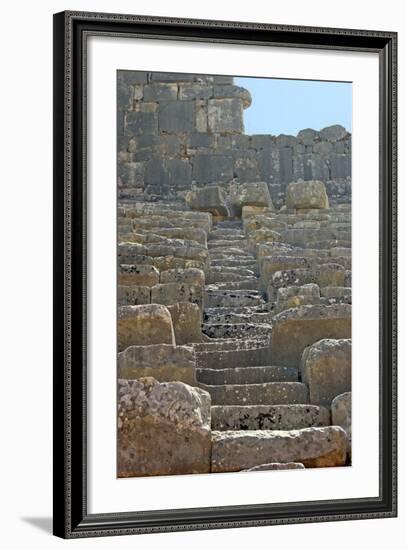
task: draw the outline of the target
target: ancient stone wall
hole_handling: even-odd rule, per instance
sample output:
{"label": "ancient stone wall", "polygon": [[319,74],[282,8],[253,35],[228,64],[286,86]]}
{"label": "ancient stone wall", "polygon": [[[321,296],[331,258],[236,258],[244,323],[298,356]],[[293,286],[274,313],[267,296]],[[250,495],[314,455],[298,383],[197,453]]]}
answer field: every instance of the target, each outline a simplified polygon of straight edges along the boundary
{"label": "ancient stone wall", "polygon": [[248,135],[244,133],[243,110],[250,107],[251,99],[249,91],[234,84],[233,77],[132,71],[118,71],[118,174],[119,198],[146,201],[183,199],[189,190],[215,183],[228,191],[231,184],[262,181],[266,182],[275,206],[280,207],[284,204],[286,187],[289,182],[301,180],[318,180],[325,183],[331,204],[349,202],[351,191],[351,136],[343,127],[336,125],[319,130],[305,129],[294,135]]}

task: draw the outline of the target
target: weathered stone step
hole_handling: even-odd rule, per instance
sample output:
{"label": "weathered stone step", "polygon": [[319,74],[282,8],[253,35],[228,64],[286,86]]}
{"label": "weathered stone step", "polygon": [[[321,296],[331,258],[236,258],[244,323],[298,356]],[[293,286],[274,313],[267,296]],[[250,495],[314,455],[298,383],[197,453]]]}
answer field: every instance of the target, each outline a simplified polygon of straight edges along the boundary
{"label": "weathered stone step", "polygon": [[298,370],[294,368],[275,366],[250,366],[248,367],[237,367],[222,369],[197,369],[196,373],[198,381],[205,384],[212,385],[239,384],[259,384],[271,382],[298,382]]}
{"label": "weathered stone step", "polygon": [[241,280],[229,280],[221,282],[216,283],[212,283],[206,286],[206,290],[233,290],[231,291],[240,290],[258,290],[260,282],[257,277],[241,277]]}
{"label": "weathered stone step", "polygon": [[211,232],[208,236],[207,241],[209,245],[209,243],[214,244],[221,241],[224,241],[228,243],[234,241],[245,241],[246,237],[244,233],[237,230],[227,230],[226,232],[224,231]]}
{"label": "weathered stone step", "polygon": [[209,252],[210,257],[216,259],[219,255],[220,257],[225,256],[238,256],[244,257],[246,256],[254,259],[254,255],[248,252],[247,248],[245,248],[241,242],[239,246],[222,246],[211,248]]}
{"label": "weathered stone step", "polygon": [[211,250],[215,250],[222,249],[227,251],[228,247],[233,248],[242,248],[247,251],[246,245],[246,241],[242,239],[238,239],[222,240],[218,239],[220,240],[209,240],[208,243],[208,249]]}
{"label": "weathered stone step", "polygon": [[[196,351],[196,360],[197,368],[224,369],[234,367],[266,366],[271,364],[271,353],[270,348],[264,345],[259,341],[259,346],[243,349],[231,349],[207,351]],[[239,340],[243,345],[247,345],[247,340]],[[197,346],[201,347],[203,344],[194,345],[195,351]],[[218,340],[218,342],[229,342],[226,340]],[[253,345],[253,339],[250,344]]]}
{"label": "weathered stone step", "polygon": [[338,426],[329,426],[325,427],[314,427],[288,431],[268,430],[212,431],[212,445],[211,472],[226,472],[239,471],[263,464],[275,462],[285,463],[290,462],[300,462],[306,467],[322,467],[343,466],[346,462],[346,432]]}
{"label": "weathered stone step", "polygon": [[[234,351],[238,352],[247,350],[248,351],[256,350],[259,348],[264,348],[264,352],[267,352],[267,358],[271,358],[271,352],[269,348],[261,344],[258,338],[248,338],[246,339],[208,339],[204,342],[196,343],[191,344],[196,353],[204,353],[217,352]],[[258,363],[258,365],[265,365],[270,364],[270,362],[266,363]]]}
{"label": "weathered stone step", "polygon": [[231,307],[254,306],[263,304],[265,301],[257,290],[237,290],[230,292],[223,290],[206,290],[204,296],[204,308],[225,307]]}
{"label": "weathered stone step", "polygon": [[[203,319],[204,323],[221,324],[252,323],[250,324],[271,324],[272,320],[275,315],[275,312],[262,312],[240,313],[235,313],[232,308],[212,308],[204,311]],[[241,310],[248,309],[250,308],[236,308],[236,310]],[[227,312],[223,312],[223,310],[228,310]]]}
{"label": "weathered stone step", "polygon": [[202,332],[211,338],[227,339],[232,338],[238,338],[242,339],[263,336],[266,338],[270,336],[271,332],[271,324],[265,324],[242,323],[230,324],[220,324],[204,323],[202,326]]}
{"label": "weathered stone step", "polygon": [[211,401],[213,405],[267,405],[284,404],[309,403],[308,387],[304,384],[299,382],[268,382],[270,383],[256,384],[213,385],[199,384],[200,388],[208,392],[211,396]]}
{"label": "weathered stone step", "polygon": [[226,282],[232,282],[245,281],[249,278],[255,278],[255,272],[250,270],[245,269],[241,269],[241,272],[227,272],[215,271],[211,270],[211,271],[206,278],[207,284],[216,284]]}
{"label": "weathered stone step", "polygon": [[330,411],[326,408],[313,405],[295,404],[277,405],[272,406],[260,405],[239,406],[235,405],[229,406],[221,406],[217,405],[211,407],[211,419],[212,429],[221,431],[230,430],[289,430],[300,429],[319,426],[326,426],[330,424]]}
{"label": "weathered stone step", "polygon": [[226,258],[211,258],[211,270],[213,266],[214,267],[243,267],[251,269],[253,268],[257,273],[258,268],[257,265],[257,261],[253,258],[247,257],[243,259],[239,259],[235,258],[234,259]]}

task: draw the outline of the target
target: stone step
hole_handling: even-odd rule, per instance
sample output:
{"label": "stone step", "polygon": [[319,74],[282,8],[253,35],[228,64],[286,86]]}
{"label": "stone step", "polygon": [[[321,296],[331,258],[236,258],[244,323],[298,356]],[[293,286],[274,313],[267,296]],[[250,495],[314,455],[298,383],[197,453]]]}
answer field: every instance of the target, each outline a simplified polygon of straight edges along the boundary
{"label": "stone step", "polygon": [[[256,342],[259,347],[255,347],[255,341],[251,340],[237,340],[243,346],[252,346],[240,349],[234,349],[230,348],[231,342],[227,340],[218,340],[215,347],[225,344],[225,348],[214,349],[206,344],[194,344],[194,348],[196,352],[196,363],[197,367],[202,369],[207,368],[216,370],[230,368],[260,366],[266,366],[271,364],[271,349],[267,346],[261,344],[261,341]],[[203,346],[207,346],[204,351]]]}
{"label": "stone step", "polygon": [[326,426],[330,424],[330,413],[327,408],[314,405],[302,404],[291,404],[287,405],[276,405],[272,406],[264,405],[257,405],[239,406],[237,405],[225,406],[216,405],[211,407],[211,419],[212,429],[221,431],[230,430],[291,430],[319,426]]}
{"label": "stone step", "polygon": [[265,301],[258,291],[254,290],[237,290],[230,292],[223,290],[206,290],[204,294],[204,308],[225,307],[231,307],[254,306],[263,304]]}
{"label": "stone step", "polygon": [[244,384],[222,385],[208,385],[200,383],[199,387],[208,392],[211,396],[211,401],[213,405],[269,405],[284,404],[309,403],[308,387],[304,384],[299,382],[270,382],[261,384]]}
{"label": "stone step", "polygon": [[212,431],[212,443],[211,472],[226,472],[239,471],[261,465],[276,462],[282,463],[295,462],[303,463],[305,467],[323,467],[344,466],[346,462],[346,432],[338,426],[328,426],[324,427],[314,427],[288,431],[266,430]]}
{"label": "stone step", "polygon": [[228,220],[220,221],[214,224],[214,230],[223,229],[242,229],[242,222],[239,218],[239,220]]}
{"label": "stone step", "polygon": [[241,259],[233,258],[235,259],[225,258],[211,258],[211,269],[214,267],[244,267],[249,269],[253,269],[256,273],[258,270],[257,262],[254,258],[248,257],[243,258],[245,259]]}
{"label": "stone step", "polygon": [[[204,323],[221,324],[252,323],[250,324],[271,324],[272,320],[276,313],[272,312],[234,313],[233,308],[211,308],[204,311],[203,319]],[[237,310],[242,309],[250,309],[248,308],[236,308]],[[223,313],[222,310],[230,310],[227,312]],[[220,312],[216,311],[220,309]]]}
{"label": "stone step", "polygon": [[207,242],[213,244],[220,241],[224,241],[228,243],[234,241],[245,241],[246,237],[244,233],[236,230],[228,230],[227,232],[223,231],[211,232],[207,238]]}
{"label": "stone step", "polygon": [[207,385],[244,384],[259,384],[271,382],[298,382],[298,370],[294,368],[275,366],[251,366],[247,367],[237,367],[222,369],[197,369],[196,373],[198,381]]}
{"label": "stone step", "polygon": [[220,324],[204,323],[202,326],[202,332],[211,338],[227,339],[232,338],[238,338],[242,339],[254,337],[260,337],[262,336],[266,338],[271,335],[271,324],[265,324],[244,323],[226,324]]}
{"label": "stone step", "polygon": [[241,268],[241,273],[235,272],[227,272],[215,271],[211,270],[211,272],[206,276],[206,280],[207,284],[216,284],[226,282],[230,282],[247,281],[248,277],[252,278],[256,277],[254,271],[249,270]]}
{"label": "stone step", "polygon": [[231,248],[242,248],[247,251],[246,241],[242,239],[238,240],[239,239],[222,240],[218,239],[220,240],[209,240],[207,244],[208,244],[208,249],[211,250],[223,249],[226,250],[230,247]]}
{"label": "stone step", "polygon": [[[221,352],[230,351],[240,352],[245,350],[250,351],[257,350],[259,347],[269,351],[267,357],[270,358],[271,354],[269,348],[259,343],[259,338],[233,339],[212,339],[208,338],[205,342],[193,343],[191,344],[197,354],[198,353]],[[271,363],[259,363],[259,365],[266,365]]]}
{"label": "stone step", "polygon": [[207,290],[229,290],[233,291],[238,290],[259,290],[260,280],[256,277],[242,277],[241,280],[232,280],[215,283],[208,284],[205,288]]}

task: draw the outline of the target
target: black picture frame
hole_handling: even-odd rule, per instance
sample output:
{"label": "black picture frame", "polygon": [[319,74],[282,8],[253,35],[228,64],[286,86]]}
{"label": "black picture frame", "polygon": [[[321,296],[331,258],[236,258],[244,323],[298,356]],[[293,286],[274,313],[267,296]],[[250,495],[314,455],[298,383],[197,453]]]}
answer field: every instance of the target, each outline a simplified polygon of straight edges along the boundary
{"label": "black picture frame", "polygon": [[[393,32],[275,25],[269,24],[184,19],[66,11],[54,15],[54,334],[54,535],[65,538],[272,525],[281,524],[394,517],[397,513],[397,434],[396,355],[397,255],[396,243],[397,115],[397,34]],[[217,42],[371,52],[379,53],[380,66],[380,252],[380,497],[274,504],[246,505],[120,513],[88,514],[87,509],[86,419],[87,415],[86,314],[87,281],[86,274],[86,110],[86,38],[101,33],[112,36],[141,36],[170,40]]]}

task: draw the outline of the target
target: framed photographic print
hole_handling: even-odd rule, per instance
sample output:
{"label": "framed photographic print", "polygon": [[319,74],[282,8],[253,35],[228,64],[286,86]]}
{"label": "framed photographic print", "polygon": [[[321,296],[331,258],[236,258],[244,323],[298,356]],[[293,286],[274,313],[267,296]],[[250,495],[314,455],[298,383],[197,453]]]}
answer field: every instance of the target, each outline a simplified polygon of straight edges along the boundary
{"label": "framed photographic print", "polygon": [[66,538],[388,517],[396,516],[396,33],[76,12],[65,12],[54,15],[54,534]]}

